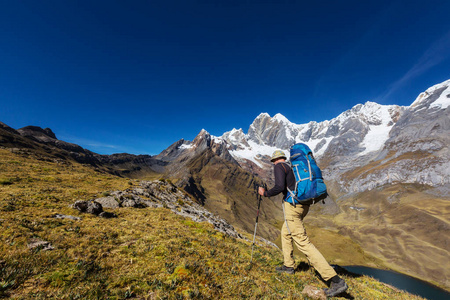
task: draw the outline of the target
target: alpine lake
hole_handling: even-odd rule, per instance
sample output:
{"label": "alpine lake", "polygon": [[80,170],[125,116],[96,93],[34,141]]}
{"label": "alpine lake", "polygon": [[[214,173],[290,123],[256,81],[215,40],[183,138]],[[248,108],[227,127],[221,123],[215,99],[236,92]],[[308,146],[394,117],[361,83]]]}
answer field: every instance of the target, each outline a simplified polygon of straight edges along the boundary
{"label": "alpine lake", "polygon": [[352,273],[365,275],[370,276],[380,281],[390,285],[394,287],[425,298],[431,300],[441,300],[450,299],[450,292],[449,292],[438,287],[410,276],[395,272],[391,271],[378,269],[362,266],[344,266],[343,268],[348,271]]}

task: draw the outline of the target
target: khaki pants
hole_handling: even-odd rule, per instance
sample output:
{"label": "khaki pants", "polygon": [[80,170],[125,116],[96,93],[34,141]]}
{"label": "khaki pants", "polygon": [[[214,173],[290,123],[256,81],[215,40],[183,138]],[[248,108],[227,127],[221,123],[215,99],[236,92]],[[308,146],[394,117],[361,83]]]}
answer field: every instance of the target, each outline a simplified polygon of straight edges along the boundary
{"label": "khaki pants", "polygon": [[[286,220],[281,230],[281,239],[284,258],[284,265],[287,267],[295,267],[295,262],[293,258],[293,244],[295,244],[300,251],[305,254],[311,264],[319,273],[324,280],[328,280],[337,275],[335,271],[328,263],[323,256],[318,250],[310,241],[307,235],[302,221],[309,211],[309,206],[298,205],[294,206],[286,202],[283,202],[285,210],[285,216]],[[289,229],[286,226],[286,221]]]}

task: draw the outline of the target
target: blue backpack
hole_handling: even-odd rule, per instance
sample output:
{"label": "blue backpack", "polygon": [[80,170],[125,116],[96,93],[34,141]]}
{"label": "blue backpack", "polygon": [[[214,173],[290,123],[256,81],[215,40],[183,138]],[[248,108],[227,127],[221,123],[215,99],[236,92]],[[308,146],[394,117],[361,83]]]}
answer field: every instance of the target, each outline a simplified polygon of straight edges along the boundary
{"label": "blue backpack", "polygon": [[299,204],[312,204],[324,199],[327,197],[327,191],[326,186],[323,180],[322,173],[313,156],[312,152],[308,146],[302,143],[297,143],[290,148],[290,163],[296,179],[296,183],[294,191],[288,190],[289,192],[285,201],[294,205]]}

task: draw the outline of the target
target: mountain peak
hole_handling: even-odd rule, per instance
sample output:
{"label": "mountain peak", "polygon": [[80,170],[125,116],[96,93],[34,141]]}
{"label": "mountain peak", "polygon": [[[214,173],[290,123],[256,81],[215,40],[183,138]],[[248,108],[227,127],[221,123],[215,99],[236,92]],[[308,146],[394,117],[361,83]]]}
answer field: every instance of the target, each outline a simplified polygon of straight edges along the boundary
{"label": "mountain peak", "polygon": [[210,135],[209,132],[204,129],[203,129],[199,132],[198,136]]}
{"label": "mountain peak", "polygon": [[261,113],[254,119],[256,120],[260,119],[271,118],[271,117],[268,113],[264,112],[262,113]]}
{"label": "mountain peak", "polygon": [[435,85],[427,89],[426,92],[431,93],[437,90],[445,87],[449,87],[450,85],[450,79],[448,80],[447,80],[441,83]]}
{"label": "mountain peak", "polygon": [[279,113],[278,113],[272,118],[281,122],[287,123],[291,123],[285,116]]}
{"label": "mountain peak", "polygon": [[231,147],[235,149],[239,148],[241,149],[244,147],[248,147],[248,143],[246,139],[246,135],[244,133],[242,129],[237,129],[233,128],[232,130],[224,133],[219,139],[220,139],[228,143]]}
{"label": "mountain peak", "polygon": [[38,126],[27,126],[17,130],[22,136],[36,139],[42,142],[51,142],[58,139],[56,136],[50,128],[46,128],[44,129]]}
{"label": "mountain peak", "polygon": [[195,138],[193,141],[194,144],[196,144],[200,142],[201,141],[205,140],[210,141],[211,139],[211,135],[204,129],[203,128]]}
{"label": "mountain peak", "polygon": [[415,101],[411,104],[410,108],[416,108],[423,105],[427,106],[428,108],[432,108],[445,109],[450,106],[450,79],[438,84],[433,86],[429,88],[425,91],[419,94]]}
{"label": "mountain peak", "polygon": [[193,141],[191,145],[192,147],[200,149],[205,149],[213,144],[217,144],[217,145],[225,143],[222,137],[217,137],[212,135],[207,131],[203,128]]}

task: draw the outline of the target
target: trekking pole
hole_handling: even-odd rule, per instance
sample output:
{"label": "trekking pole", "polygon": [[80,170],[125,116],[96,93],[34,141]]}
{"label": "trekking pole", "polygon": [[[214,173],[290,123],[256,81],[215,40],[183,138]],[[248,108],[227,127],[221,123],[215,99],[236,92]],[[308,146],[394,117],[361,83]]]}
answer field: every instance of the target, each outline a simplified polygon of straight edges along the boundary
{"label": "trekking pole", "polygon": [[[260,205],[262,200],[262,196],[260,195],[259,194],[259,189],[257,186],[257,192],[258,206],[256,220],[255,224],[255,228],[254,233],[252,246],[251,259],[250,264],[252,263],[253,253],[256,236],[256,232],[257,228],[259,215],[260,209]],[[266,187],[266,185],[263,186]]]}

